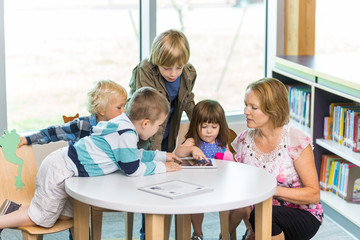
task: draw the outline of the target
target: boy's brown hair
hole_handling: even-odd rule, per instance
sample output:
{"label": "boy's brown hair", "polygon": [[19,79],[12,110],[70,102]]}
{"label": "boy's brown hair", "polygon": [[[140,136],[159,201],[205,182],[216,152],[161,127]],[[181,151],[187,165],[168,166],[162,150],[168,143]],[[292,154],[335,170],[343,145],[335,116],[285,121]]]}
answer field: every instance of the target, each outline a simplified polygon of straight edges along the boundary
{"label": "boy's brown hair", "polygon": [[126,109],[126,113],[130,120],[136,120],[134,121],[145,119],[149,119],[152,124],[163,114],[168,115],[170,108],[168,100],[156,90],[150,87],[143,87],[135,91],[128,103]]}
{"label": "boy's brown hair", "polygon": [[101,80],[96,83],[96,84],[94,88],[88,92],[88,111],[96,116],[100,113],[99,112],[103,111],[110,102],[113,101],[114,97],[117,95],[123,96],[126,100],[127,98],[127,92],[125,88],[111,80]]}
{"label": "boy's brown hair", "polygon": [[288,92],[285,85],[280,81],[274,78],[264,78],[249,84],[246,90],[251,89],[260,100],[260,108],[262,112],[269,116],[270,120],[273,123],[274,127],[281,127],[289,122],[289,113]]}
{"label": "boy's brown hair", "polygon": [[162,33],[155,38],[153,42],[150,55],[150,59],[149,59],[151,63],[158,66],[162,66],[171,67],[177,64],[177,65],[181,66],[185,65],[188,61],[190,57],[190,50],[189,43],[186,37],[182,32],[175,30],[169,30]]}
{"label": "boy's brown hair", "polygon": [[229,130],[224,111],[221,105],[217,101],[213,100],[202,100],[195,105],[190,123],[189,129],[184,138],[193,138],[196,146],[200,146],[201,142],[201,138],[199,137],[199,133],[202,123],[215,123],[219,124],[220,130],[219,128],[219,133],[217,138],[218,144],[222,147],[226,147],[228,141],[229,135]]}

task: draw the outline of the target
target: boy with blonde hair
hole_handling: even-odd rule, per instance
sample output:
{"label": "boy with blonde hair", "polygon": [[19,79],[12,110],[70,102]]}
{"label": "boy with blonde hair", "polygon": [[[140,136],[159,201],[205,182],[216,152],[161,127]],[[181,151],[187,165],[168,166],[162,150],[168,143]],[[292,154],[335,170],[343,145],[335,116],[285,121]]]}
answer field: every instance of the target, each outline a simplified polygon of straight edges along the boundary
{"label": "boy with blonde hair", "polygon": [[91,135],[93,127],[100,121],[107,121],[125,112],[125,106],[127,99],[127,92],[125,88],[111,80],[99,80],[95,85],[88,93],[88,110],[91,115],[89,116],[82,116],[64,124],[56,125],[48,127],[28,136],[20,137],[20,142],[18,146],[34,144],[45,144],[62,140],[67,141],[77,141],[83,137]]}

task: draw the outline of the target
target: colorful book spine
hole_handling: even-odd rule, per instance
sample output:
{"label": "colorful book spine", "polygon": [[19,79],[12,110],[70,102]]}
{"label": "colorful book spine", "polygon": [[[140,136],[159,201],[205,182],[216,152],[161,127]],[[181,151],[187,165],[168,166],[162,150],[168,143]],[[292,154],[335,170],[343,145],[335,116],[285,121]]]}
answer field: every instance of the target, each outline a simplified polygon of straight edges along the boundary
{"label": "colorful book spine", "polygon": [[289,92],[289,102],[290,118],[302,125],[309,127],[310,127],[310,121],[311,99],[311,87],[307,86],[297,85],[287,85],[287,88]]}
{"label": "colorful book spine", "polygon": [[323,168],[321,168],[322,170],[320,173],[320,187],[322,190],[331,191],[330,179],[331,173],[332,163],[337,160],[343,160],[342,158],[336,155],[330,154],[326,154],[322,155],[322,162]]}
{"label": "colorful book spine", "polygon": [[360,152],[360,114],[354,117],[354,129],[353,146],[353,151],[356,152]]}

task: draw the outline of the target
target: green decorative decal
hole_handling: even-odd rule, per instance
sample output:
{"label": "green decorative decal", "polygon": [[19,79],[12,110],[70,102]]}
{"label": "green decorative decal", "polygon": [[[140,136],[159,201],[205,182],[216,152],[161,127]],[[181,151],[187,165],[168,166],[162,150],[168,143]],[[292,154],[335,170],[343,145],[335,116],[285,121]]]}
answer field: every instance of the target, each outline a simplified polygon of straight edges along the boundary
{"label": "green decorative decal", "polygon": [[16,130],[12,130],[10,134],[7,130],[4,130],[4,135],[0,137],[0,145],[2,148],[3,153],[6,159],[7,160],[12,163],[18,165],[18,176],[15,176],[16,181],[15,182],[16,190],[21,189],[22,191],[22,187],[26,184],[24,184],[21,179],[22,175],[23,160],[16,155],[16,153],[17,147],[20,142],[19,134],[16,133]]}

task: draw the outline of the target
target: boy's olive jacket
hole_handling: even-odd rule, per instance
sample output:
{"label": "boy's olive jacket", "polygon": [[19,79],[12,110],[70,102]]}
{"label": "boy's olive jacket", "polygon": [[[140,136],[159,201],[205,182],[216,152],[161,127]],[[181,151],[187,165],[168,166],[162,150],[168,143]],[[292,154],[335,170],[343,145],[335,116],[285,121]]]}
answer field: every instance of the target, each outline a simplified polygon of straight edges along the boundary
{"label": "boy's olive jacket", "polygon": [[[195,80],[197,75],[194,67],[188,62],[184,67],[181,76],[180,88],[179,89],[178,96],[175,100],[174,109],[171,116],[170,121],[168,140],[168,147],[167,152],[172,152],[176,146],[176,140],[178,135],[182,113],[185,111],[190,121],[193,109],[195,105],[194,100],[194,95],[192,91],[195,84]],[[170,101],[170,97],[166,88],[164,81],[157,66],[152,64],[147,58],[138,64],[133,70],[131,79],[129,84],[130,88],[129,99],[137,89],[147,86],[151,87],[157,90]],[[140,141],[137,147],[146,149],[161,150],[161,145],[168,119],[168,117],[160,127],[157,133],[148,141]]]}

